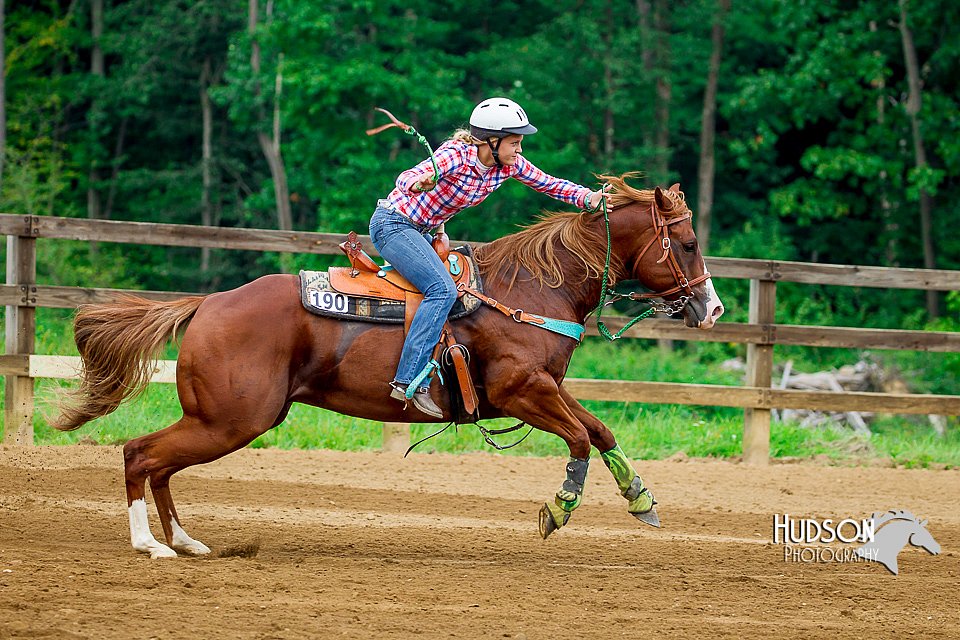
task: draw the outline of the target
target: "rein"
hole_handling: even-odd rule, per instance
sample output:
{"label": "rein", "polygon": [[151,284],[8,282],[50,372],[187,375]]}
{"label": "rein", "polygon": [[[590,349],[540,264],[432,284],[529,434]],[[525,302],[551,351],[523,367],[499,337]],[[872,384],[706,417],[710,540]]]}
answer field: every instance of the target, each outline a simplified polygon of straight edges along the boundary
{"label": "rein", "polygon": [[[530,426],[526,433],[520,439],[509,445],[500,445],[491,438],[492,435],[500,435],[513,432],[522,428],[526,423],[521,421],[514,426],[502,429],[487,429],[477,422],[475,425],[479,430],[486,443],[498,450],[503,451],[515,447],[524,441],[532,432],[534,427]],[[409,453],[415,448],[427,440],[441,434],[456,423],[452,421],[437,431],[417,441],[408,448],[403,457],[406,458]]]}
{"label": "rein", "polygon": [[419,133],[413,126],[400,121],[391,113],[385,109],[378,107],[374,109],[387,115],[392,122],[375,128],[366,130],[367,136],[372,136],[390,128],[397,127],[407,134],[416,137],[419,142],[426,147],[429,153],[434,173],[434,182],[438,181],[440,177],[440,172],[431,146],[424,136]]}
{"label": "rein", "polygon": [[[601,198],[601,203],[592,212],[602,206],[607,240],[606,258],[601,285],[601,294],[595,311],[598,331],[608,342],[621,338],[623,333],[638,322],[658,312],[670,315],[680,312],[693,296],[692,287],[710,278],[711,274],[707,271],[692,280],[687,279],[671,249],[669,226],[690,219],[693,215],[689,213],[665,220],[656,207],[655,202],[651,202],[650,213],[655,233],[639,254],[635,261],[640,260],[659,238],[663,254],[656,264],[667,262],[676,283],[674,287],[660,292],[632,293],[621,294],[608,287],[612,245],[609,215],[605,198]],[[612,334],[600,318],[604,307],[612,304],[623,298],[647,302],[651,307],[628,322],[616,334]],[[672,302],[653,302],[652,299],[660,298],[680,291],[685,292]]]}

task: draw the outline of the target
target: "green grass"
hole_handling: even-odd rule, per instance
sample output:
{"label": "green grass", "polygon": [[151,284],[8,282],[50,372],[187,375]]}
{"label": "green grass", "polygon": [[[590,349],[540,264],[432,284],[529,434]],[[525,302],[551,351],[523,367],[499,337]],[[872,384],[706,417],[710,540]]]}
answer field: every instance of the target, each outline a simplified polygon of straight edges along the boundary
{"label": "green grass", "polygon": [[[621,446],[634,458],[661,459],[681,452],[688,457],[738,457],[742,450],[743,410],[730,408],[587,401],[583,404],[613,430]],[[954,417],[944,437],[937,437],[923,416],[881,416],[872,424],[873,437],[857,436],[848,431],[828,428],[806,429],[795,424],[775,422],[772,426],[770,447],[772,457],[824,457],[839,462],[881,458],[905,466],[937,466],[960,467],[960,430]],[[652,341],[626,340],[611,344],[592,337],[574,354],[568,377],[741,385],[740,373],[721,370],[719,363],[737,353],[738,346],[708,343],[678,343],[672,352],[663,352]],[[174,384],[151,384],[143,395],[121,406],[117,411],[68,434],[51,429],[43,415],[54,413],[57,391],[74,383],[44,379],[37,383],[37,408],[35,416],[35,439],[38,444],[66,444],[91,440],[101,444],[120,444],[136,436],[158,430],[176,421],[181,414]],[[375,450],[381,447],[382,423],[343,416],[304,405],[294,405],[284,423],[255,440],[252,447],[356,450]],[[43,309],[37,337],[37,353],[73,355],[67,313]],[[418,451],[459,452],[491,449],[473,425],[450,429],[420,445]],[[558,437],[535,430],[521,445],[505,453],[509,455],[567,455],[567,448]],[[431,433],[442,425],[412,425],[414,441]],[[516,421],[503,419],[484,423],[487,428],[509,427]],[[501,444],[512,443],[526,431],[496,437]],[[176,357],[172,346],[163,357]],[[907,356],[900,352],[897,363],[904,363]],[[915,354],[916,359],[939,354]],[[805,369],[802,359],[796,368]]]}
{"label": "green grass", "polygon": [[[585,406],[607,424],[615,433],[620,444],[633,457],[641,459],[662,459],[682,452],[685,456],[727,458],[740,456],[743,427],[742,410],[691,406],[586,401]],[[874,423],[874,436],[867,438],[842,430],[826,428],[811,429],[788,423],[775,422],[771,429],[770,453],[774,458],[824,456],[837,462],[883,458],[910,467],[946,466],[960,468],[960,430],[951,427],[942,439],[922,423],[887,418]],[[174,384],[152,384],[142,396],[121,406],[118,410],[73,432],[58,432],[48,425],[41,412],[52,413],[57,390],[69,385],[45,379],[38,384],[38,406],[35,418],[35,439],[38,444],[69,444],[91,440],[99,444],[121,444],[134,437],[165,427],[181,417]],[[303,405],[294,405],[284,423],[252,442],[252,447],[353,450],[375,450],[381,447],[382,423],[348,417]],[[475,426],[465,425],[451,429],[419,446],[417,451],[454,453],[490,449]],[[504,453],[508,455],[568,455],[565,445],[558,437],[535,430],[521,445]],[[414,424],[411,430],[414,441],[431,433],[442,425]],[[483,422],[488,429],[512,426],[516,421],[503,419]],[[494,438],[502,445],[516,441],[526,430]]]}

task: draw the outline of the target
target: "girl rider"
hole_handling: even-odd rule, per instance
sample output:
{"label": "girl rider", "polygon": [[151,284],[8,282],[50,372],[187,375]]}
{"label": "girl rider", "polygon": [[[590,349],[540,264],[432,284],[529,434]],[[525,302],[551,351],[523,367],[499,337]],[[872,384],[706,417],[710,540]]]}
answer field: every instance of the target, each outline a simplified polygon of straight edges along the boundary
{"label": "girl rider", "polygon": [[[423,293],[424,297],[410,325],[390,394],[392,398],[405,401],[407,388],[428,365],[433,349],[439,340],[443,325],[457,297],[453,281],[431,245],[431,232],[458,213],[481,202],[510,177],[557,200],[582,208],[595,208],[605,194],[544,173],[521,155],[523,137],[537,132],[520,105],[506,98],[490,98],[478,104],[472,112],[469,131],[460,130],[438,148],[435,155],[440,177],[435,182],[431,160],[426,160],[399,175],[395,187],[385,199],[379,200],[369,226],[372,242],[383,258]],[[428,387],[418,387],[412,397],[413,406],[427,415],[442,419],[442,411],[431,399]]]}

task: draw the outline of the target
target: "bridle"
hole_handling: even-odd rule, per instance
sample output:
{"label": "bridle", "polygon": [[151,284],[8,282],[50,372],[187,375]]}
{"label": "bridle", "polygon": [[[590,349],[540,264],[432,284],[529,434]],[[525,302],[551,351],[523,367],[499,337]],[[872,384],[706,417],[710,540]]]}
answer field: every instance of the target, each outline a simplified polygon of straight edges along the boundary
{"label": "bridle", "polygon": [[[692,215],[689,211],[681,216],[665,218],[657,208],[655,202],[651,202],[650,211],[654,234],[635,259],[635,263],[639,263],[643,257],[658,241],[663,253],[656,264],[667,263],[676,285],[661,292],[627,293],[620,293],[608,288],[610,263],[612,247],[609,216],[606,204],[606,198],[601,198],[607,237],[606,259],[601,288],[601,296],[596,310],[598,331],[610,341],[620,338],[626,330],[641,320],[658,312],[671,315],[680,312],[694,296],[692,287],[703,282],[712,276],[708,271],[691,280],[687,278],[673,252],[669,229],[671,225],[691,219]],[[611,334],[599,318],[603,308],[625,298],[649,303],[651,307],[629,322],[615,334]],[[661,298],[679,292],[683,292],[676,300],[668,302],[652,302],[653,299]]]}

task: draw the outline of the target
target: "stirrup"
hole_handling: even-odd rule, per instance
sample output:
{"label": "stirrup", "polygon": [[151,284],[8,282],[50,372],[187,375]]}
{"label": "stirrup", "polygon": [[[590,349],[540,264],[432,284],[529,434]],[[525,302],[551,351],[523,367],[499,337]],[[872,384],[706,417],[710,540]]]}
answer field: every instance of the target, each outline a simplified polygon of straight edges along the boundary
{"label": "stirrup", "polygon": [[394,381],[390,383],[392,389],[390,393],[390,397],[405,402],[404,410],[411,404],[419,411],[432,417],[439,418],[444,418],[442,410],[433,401],[429,394],[428,388],[417,388],[412,397],[408,397],[408,390],[411,385],[405,385]]}

